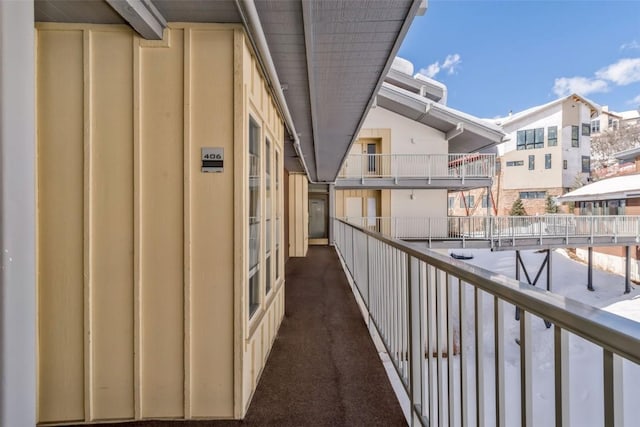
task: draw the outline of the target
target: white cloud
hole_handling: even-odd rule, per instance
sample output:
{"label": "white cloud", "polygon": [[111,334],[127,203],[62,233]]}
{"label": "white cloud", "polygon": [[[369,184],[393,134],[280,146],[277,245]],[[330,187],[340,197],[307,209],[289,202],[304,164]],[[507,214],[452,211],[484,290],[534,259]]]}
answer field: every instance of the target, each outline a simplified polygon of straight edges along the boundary
{"label": "white cloud", "polygon": [[447,55],[442,64],[438,61],[435,62],[426,67],[419,70],[419,73],[430,78],[434,78],[441,71],[447,71],[448,74],[454,74],[462,61],[460,55],[456,53],[457,54],[453,54]]}
{"label": "white cloud", "polygon": [[625,43],[620,46],[620,50],[635,49],[640,49],[640,42],[634,39],[631,42]]}
{"label": "white cloud", "polygon": [[639,95],[632,99],[627,102],[627,103],[632,105],[636,105],[640,106],[640,93]]}
{"label": "white cloud", "polygon": [[424,75],[430,78],[434,78],[440,71],[440,66],[439,62],[435,62],[435,63],[429,65],[428,67],[420,69],[419,73]]}
{"label": "white cloud", "polygon": [[573,77],[569,78],[564,77],[560,78],[556,78],[554,84],[553,90],[556,95],[560,97],[566,96],[575,93],[585,96],[591,93],[600,92],[606,92],[608,89],[608,85],[606,81],[599,79],[593,79],[582,77]]}
{"label": "white cloud", "polygon": [[448,74],[454,74],[456,70],[456,69],[460,64],[461,63],[461,59],[460,55],[456,53],[457,54],[448,55],[445,59],[442,65],[442,69],[447,70]]}
{"label": "white cloud", "polygon": [[600,70],[595,73],[596,77],[600,79],[604,79],[612,82],[618,85],[625,85],[640,81],[640,58],[625,58]]}

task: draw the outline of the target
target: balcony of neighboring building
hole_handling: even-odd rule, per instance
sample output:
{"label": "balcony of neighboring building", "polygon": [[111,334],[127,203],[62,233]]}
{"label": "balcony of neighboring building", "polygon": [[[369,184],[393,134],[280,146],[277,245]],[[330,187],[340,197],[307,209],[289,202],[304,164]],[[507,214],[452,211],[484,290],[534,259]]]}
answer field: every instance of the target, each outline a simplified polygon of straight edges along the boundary
{"label": "balcony of neighboring building", "polygon": [[466,190],[474,188],[491,186],[495,171],[495,154],[484,154],[480,153],[466,154],[357,154],[351,153],[347,158],[336,180],[336,189],[365,189],[369,188],[382,189],[447,189]]}

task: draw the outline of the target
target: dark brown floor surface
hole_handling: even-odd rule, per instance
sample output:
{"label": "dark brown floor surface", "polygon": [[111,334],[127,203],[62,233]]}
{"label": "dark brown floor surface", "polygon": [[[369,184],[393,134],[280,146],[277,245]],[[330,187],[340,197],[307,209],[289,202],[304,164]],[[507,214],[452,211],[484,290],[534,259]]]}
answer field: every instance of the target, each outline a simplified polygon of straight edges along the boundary
{"label": "dark brown floor surface", "polygon": [[286,266],[286,305],[285,316],[247,414],[243,421],[145,421],[102,425],[141,427],[320,426],[406,426],[402,412],[352,294],[336,253],[332,247],[311,246],[307,258],[291,258]]}

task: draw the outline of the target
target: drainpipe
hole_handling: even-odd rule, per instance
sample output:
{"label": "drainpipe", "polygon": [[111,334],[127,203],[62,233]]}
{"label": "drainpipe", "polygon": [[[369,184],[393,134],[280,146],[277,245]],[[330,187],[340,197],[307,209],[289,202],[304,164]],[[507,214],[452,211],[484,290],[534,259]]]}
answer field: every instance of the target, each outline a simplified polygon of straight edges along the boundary
{"label": "drainpipe", "polygon": [[255,4],[253,0],[235,0],[236,6],[241,16],[243,22],[248,30],[248,36],[252,45],[258,54],[258,61],[271,84],[271,88],[275,96],[281,112],[284,117],[286,125],[293,140],[293,147],[300,160],[306,174],[310,183],[316,183],[312,179],[302,152],[298,135],[295,129],[294,123],[289,111],[288,107],[267,42],[264,33]]}

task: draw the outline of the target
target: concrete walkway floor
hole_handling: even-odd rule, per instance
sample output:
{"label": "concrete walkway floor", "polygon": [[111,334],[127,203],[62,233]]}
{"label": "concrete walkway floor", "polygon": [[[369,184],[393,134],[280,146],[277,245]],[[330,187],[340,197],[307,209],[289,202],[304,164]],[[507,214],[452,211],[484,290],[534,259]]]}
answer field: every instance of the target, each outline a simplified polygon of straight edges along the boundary
{"label": "concrete walkway floor", "polygon": [[403,414],[356,303],[333,246],[311,246],[307,258],[291,258],[286,265],[286,303],[285,316],[245,419],[241,421],[145,421],[116,424],[112,426],[160,427],[303,426],[406,426]]}

